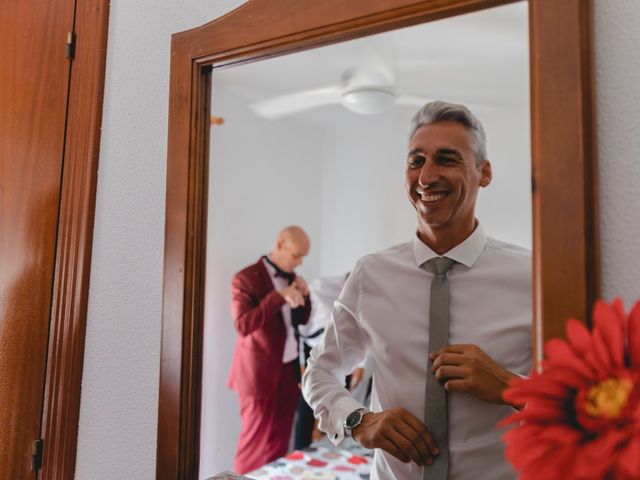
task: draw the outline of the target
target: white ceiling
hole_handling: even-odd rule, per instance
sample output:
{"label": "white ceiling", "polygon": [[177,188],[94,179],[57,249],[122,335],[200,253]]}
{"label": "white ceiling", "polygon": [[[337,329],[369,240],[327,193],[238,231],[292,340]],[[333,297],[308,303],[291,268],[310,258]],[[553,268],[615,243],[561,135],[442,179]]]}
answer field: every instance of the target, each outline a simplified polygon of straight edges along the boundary
{"label": "white ceiling", "polygon": [[[345,70],[395,72],[395,87],[399,94],[413,96],[426,101],[440,99],[467,104],[473,110],[494,109],[528,104],[528,76],[529,72],[527,2],[520,2],[509,5],[388,32],[381,34],[235,67],[213,70],[213,87],[214,107],[216,91],[229,91],[251,103],[291,93],[339,84]],[[338,104],[318,107],[287,117],[321,126],[337,126],[352,119],[354,114]],[[395,105],[385,113],[387,121],[392,120],[395,112],[405,121],[408,109],[415,112],[416,106]]]}

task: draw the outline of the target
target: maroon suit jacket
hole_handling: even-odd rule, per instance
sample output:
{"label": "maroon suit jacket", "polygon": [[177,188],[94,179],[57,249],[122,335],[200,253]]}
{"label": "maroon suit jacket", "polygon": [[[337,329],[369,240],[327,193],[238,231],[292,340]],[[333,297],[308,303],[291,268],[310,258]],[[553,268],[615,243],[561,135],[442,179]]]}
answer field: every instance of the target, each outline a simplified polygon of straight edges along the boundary
{"label": "maroon suit jacket", "polygon": [[[269,395],[274,393],[278,382],[277,376],[281,370],[286,333],[281,307],[285,304],[285,300],[274,288],[269,274],[262,260],[236,273],[232,281],[232,299],[231,306],[234,323],[238,336],[232,362],[228,385],[242,395]],[[310,299],[306,298],[302,324],[308,321],[311,309]]]}

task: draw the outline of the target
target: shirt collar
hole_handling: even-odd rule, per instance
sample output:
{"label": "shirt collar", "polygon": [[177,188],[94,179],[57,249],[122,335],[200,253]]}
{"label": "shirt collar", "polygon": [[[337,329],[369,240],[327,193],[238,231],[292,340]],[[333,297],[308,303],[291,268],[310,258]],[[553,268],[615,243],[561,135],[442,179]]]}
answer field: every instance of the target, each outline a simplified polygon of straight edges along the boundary
{"label": "shirt collar", "polygon": [[276,273],[276,271],[274,267],[265,259],[266,255],[265,256],[261,258],[261,260],[267,271],[270,277],[274,278]]}
{"label": "shirt collar", "polygon": [[[461,243],[442,255],[451,259],[470,268],[476,261],[485,247],[487,238],[482,226],[478,223],[472,234]],[[428,246],[422,242],[416,233],[413,242],[413,248],[414,258],[417,265],[419,267],[429,260],[440,256]]]}

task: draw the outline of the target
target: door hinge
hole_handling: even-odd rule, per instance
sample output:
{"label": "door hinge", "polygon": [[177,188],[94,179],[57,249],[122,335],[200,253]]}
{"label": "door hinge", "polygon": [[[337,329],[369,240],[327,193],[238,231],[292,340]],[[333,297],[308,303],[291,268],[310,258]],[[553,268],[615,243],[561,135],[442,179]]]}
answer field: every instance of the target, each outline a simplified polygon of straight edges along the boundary
{"label": "door hinge", "polygon": [[76,37],[75,33],[71,32],[67,33],[65,48],[65,58],[72,60],[74,58],[75,50]]}
{"label": "door hinge", "polygon": [[42,468],[43,454],[43,439],[35,439],[32,444],[32,470],[37,471]]}

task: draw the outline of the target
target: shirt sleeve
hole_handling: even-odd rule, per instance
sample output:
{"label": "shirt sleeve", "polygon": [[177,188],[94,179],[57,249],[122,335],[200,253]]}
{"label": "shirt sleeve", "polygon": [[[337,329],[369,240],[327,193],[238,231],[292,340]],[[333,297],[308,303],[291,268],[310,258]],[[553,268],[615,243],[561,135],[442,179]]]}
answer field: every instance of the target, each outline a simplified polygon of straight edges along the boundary
{"label": "shirt sleeve", "polygon": [[330,322],[327,326],[322,342],[313,349],[303,379],[303,395],[319,420],[319,428],[326,433],[331,441],[337,445],[344,439],[344,422],[347,416],[355,410],[364,406],[352,397],[350,393],[344,386],[344,377],[363,361],[366,353],[365,336],[357,320],[357,309],[359,293],[359,283],[356,267],[340,297],[333,309]]}
{"label": "shirt sleeve", "polygon": [[250,284],[240,276],[236,275],[232,282],[232,295],[231,308],[236,330],[241,336],[246,336],[261,328],[265,328],[268,322],[273,322],[280,321],[275,314],[285,303],[285,299],[275,290],[269,292],[266,296],[259,298]]}

